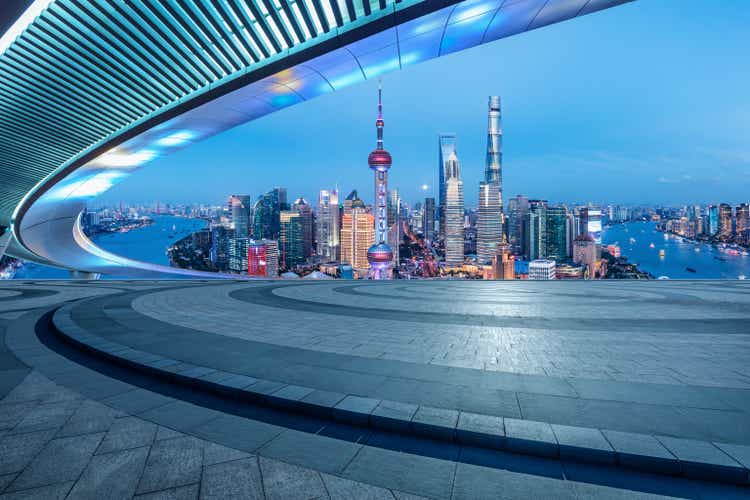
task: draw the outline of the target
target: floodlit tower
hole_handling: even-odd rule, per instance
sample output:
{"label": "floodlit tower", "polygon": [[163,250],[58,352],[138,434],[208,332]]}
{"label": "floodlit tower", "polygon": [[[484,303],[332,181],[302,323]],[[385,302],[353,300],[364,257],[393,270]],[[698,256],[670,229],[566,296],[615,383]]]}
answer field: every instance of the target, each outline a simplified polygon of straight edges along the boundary
{"label": "floodlit tower", "polygon": [[488,128],[485,173],[484,181],[480,183],[477,232],[477,256],[480,264],[491,262],[497,251],[497,246],[503,242],[502,162],[502,138],[500,100],[500,96],[490,96],[488,102]]}
{"label": "floodlit tower", "polygon": [[387,200],[388,195],[387,182],[388,172],[392,164],[391,154],[383,146],[383,133],[384,123],[382,115],[382,85],[379,85],[378,94],[378,117],[376,121],[377,135],[377,147],[368,155],[368,164],[374,172],[375,190],[374,204],[375,220],[375,243],[369,249],[367,254],[370,267],[369,275],[370,279],[390,279],[392,275],[392,267],[393,251],[387,243],[388,239]]}

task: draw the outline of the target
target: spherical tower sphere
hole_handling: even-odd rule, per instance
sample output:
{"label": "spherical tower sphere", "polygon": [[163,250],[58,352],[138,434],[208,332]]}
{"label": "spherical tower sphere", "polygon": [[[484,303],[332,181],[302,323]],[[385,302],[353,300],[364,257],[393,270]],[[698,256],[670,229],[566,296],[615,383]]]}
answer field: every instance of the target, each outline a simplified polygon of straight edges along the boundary
{"label": "spherical tower sphere", "polygon": [[383,149],[374,149],[368,156],[368,163],[371,169],[376,170],[383,171],[387,171],[391,167],[392,163],[392,159],[391,155],[387,150]]}
{"label": "spherical tower sphere", "polygon": [[368,250],[367,254],[368,262],[372,265],[388,263],[392,261],[393,257],[393,253],[391,248],[388,244],[380,242],[372,245]]}

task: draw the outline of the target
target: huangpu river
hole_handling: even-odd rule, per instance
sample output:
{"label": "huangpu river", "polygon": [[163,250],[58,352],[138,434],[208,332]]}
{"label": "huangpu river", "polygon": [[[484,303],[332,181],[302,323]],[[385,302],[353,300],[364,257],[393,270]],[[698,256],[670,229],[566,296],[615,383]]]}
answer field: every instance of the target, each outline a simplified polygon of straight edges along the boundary
{"label": "huangpu river", "polygon": [[[604,228],[602,236],[602,244],[615,244],[620,246],[622,256],[627,257],[629,262],[636,264],[641,270],[651,273],[656,278],[663,276],[673,279],[736,279],[742,275],[750,277],[750,256],[742,255],[730,255],[711,245],[689,241],[682,238],[657,231],[655,222],[632,222]],[[664,250],[664,256],[660,258],[660,250]],[[691,272],[688,267],[696,271]]]}
{"label": "huangpu river", "polygon": [[[672,279],[736,279],[742,275],[750,277],[750,256],[731,255],[709,245],[696,243],[656,231],[654,222],[633,222],[604,228],[602,235],[603,244],[616,244],[620,246],[622,255],[641,269],[650,273],[656,277],[665,276]],[[154,217],[154,224],[123,233],[105,233],[96,235],[92,240],[107,251],[134,259],[162,265],[169,265],[166,249],[177,240],[206,226],[206,222],[199,219],[163,215]],[[16,273],[15,279],[69,279],[68,271],[28,263]],[[663,248],[664,258],[658,255]],[[104,279],[117,276],[103,276]],[[691,267],[695,272],[687,271]]]}
{"label": "huangpu river", "polygon": [[[146,262],[169,266],[169,261],[166,251],[174,242],[207,226],[205,220],[165,215],[152,216],[154,220],[153,224],[135,229],[125,233],[101,233],[92,237],[92,241],[102,248],[115,254]],[[71,277],[67,271],[31,263],[27,263],[15,274],[15,279],[65,279]],[[118,276],[102,276],[103,279],[114,279]]]}

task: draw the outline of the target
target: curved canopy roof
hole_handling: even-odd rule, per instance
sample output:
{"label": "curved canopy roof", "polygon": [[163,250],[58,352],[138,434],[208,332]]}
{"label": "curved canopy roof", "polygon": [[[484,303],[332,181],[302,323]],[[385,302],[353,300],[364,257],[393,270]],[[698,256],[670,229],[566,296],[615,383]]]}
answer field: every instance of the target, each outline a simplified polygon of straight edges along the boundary
{"label": "curved canopy roof", "polygon": [[[75,248],[87,246],[76,240],[75,221],[87,199],[99,194],[152,159],[233,126],[314,97],[428,59],[616,5],[630,0],[229,0],[157,0],[124,2],[120,0],[36,0],[0,40],[0,225],[12,226],[11,254],[75,269],[96,270],[96,259],[108,259],[103,253],[90,259],[75,259]],[[61,239],[66,239],[65,252],[58,251]],[[43,243],[52,236],[56,244]],[[138,265],[130,261],[119,266]]]}

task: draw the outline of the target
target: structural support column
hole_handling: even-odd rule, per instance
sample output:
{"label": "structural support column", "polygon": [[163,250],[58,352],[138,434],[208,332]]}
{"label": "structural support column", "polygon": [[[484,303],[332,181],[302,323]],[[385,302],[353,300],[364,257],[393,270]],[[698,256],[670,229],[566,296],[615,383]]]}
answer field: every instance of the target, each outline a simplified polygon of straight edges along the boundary
{"label": "structural support column", "polygon": [[0,231],[4,231],[0,235],[0,258],[2,258],[9,243],[11,234],[10,230],[7,228],[0,228]]}

